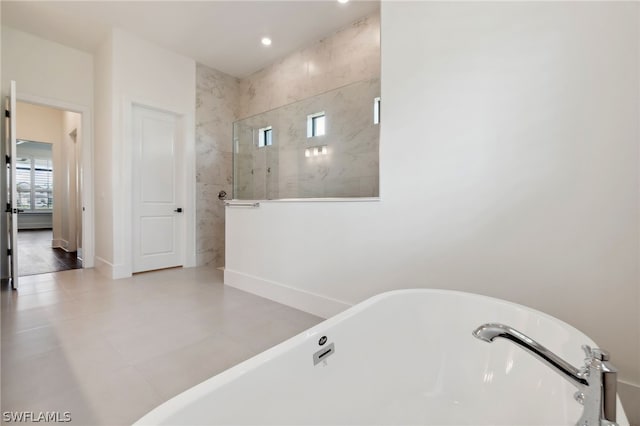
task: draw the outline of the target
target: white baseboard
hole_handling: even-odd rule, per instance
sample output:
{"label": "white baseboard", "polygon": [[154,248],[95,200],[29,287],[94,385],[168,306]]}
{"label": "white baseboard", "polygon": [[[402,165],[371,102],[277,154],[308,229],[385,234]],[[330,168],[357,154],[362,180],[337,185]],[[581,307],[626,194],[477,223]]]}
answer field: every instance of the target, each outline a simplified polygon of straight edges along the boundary
{"label": "white baseboard", "polygon": [[94,268],[101,274],[107,277],[111,278],[113,274],[113,264],[98,256],[95,256]]}
{"label": "white baseboard", "polygon": [[18,231],[27,230],[44,230],[51,229],[51,225],[50,223],[42,222],[34,222],[36,223],[20,224],[18,226]]}
{"label": "white baseboard", "polygon": [[53,239],[51,244],[52,248],[60,248],[64,250],[66,252],[75,252],[78,248],[72,247],[70,242],[64,239]]}
{"label": "white baseboard", "polygon": [[94,268],[103,275],[108,277],[112,279],[118,279],[131,277],[131,273],[127,266],[122,264],[115,265],[108,261],[98,256],[95,256]]}
{"label": "white baseboard", "polygon": [[51,247],[54,248],[65,248],[67,245],[68,247],[68,242],[66,240],[62,239],[52,239]]}
{"label": "white baseboard", "polygon": [[225,268],[224,273],[224,284],[277,302],[303,311],[324,318],[328,318],[337,314],[352,306],[351,304],[324,296],[291,287],[283,284],[242,273]]}

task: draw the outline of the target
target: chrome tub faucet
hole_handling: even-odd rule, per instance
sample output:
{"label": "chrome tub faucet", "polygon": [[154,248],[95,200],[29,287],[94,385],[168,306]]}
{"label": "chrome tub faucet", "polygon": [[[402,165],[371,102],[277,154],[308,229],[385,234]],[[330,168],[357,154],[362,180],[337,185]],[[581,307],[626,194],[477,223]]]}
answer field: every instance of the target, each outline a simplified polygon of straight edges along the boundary
{"label": "chrome tub faucet", "polygon": [[617,369],[609,363],[609,354],[605,351],[597,348],[593,349],[586,345],[581,346],[586,354],[584,367],[578,369],[529,337],[518,331],[506,325],[497,323],[487,323],[473,331],[473,336],[483,341],[491,343],[497,338],[504,338],[521,347],[546,364],[579,389],[574,395],[576,400],[584,406],[582,415],[577,423],[578,426],[607,426],[616,425]]}

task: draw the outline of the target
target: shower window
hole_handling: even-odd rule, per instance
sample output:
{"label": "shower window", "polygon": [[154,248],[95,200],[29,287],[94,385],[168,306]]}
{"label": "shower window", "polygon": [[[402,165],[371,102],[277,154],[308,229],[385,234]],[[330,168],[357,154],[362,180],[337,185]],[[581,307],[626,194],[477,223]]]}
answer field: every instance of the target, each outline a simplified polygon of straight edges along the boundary
{"label": "shower window", "polygon": [[307,138],[321,136],[325,135],[325,122],[326,124],[325,112],[320,112],[313,114],[309,115],[307,119]]}
{"label": "shower window", "polygon": [[273,142],[273,131],[272,126],[268,126],[258,130],[258,147],[272,146]]}

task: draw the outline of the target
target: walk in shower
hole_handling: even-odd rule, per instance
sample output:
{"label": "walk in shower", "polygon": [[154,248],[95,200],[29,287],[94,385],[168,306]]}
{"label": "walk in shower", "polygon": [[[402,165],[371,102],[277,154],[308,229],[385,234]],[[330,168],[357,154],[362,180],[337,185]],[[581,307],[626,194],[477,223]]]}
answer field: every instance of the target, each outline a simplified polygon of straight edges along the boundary
{"label": "walk in shower", "polygon": [[379,193],[379,130],[381,118],[380,78],[354,83],[256,115],[235,122],[233,131],[234,189],[233,198],[240,200],[266,200],[283,199],[377,197]]}

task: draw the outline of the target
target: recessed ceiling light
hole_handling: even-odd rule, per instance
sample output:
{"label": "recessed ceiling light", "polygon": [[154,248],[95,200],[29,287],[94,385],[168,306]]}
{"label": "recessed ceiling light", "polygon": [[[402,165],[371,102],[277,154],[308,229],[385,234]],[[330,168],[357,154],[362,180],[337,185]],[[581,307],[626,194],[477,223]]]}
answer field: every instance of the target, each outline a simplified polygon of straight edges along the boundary
{"label": "recessed ceiling light", "polygon": [[272,44],[272,40],[271,39],[267,37],[263,37],[261,40],[261,43],[266,46],[268,46]]}
{"label": "recessed ceiling light", "polygon": [[339,3],[344,4],[348,2],[350,0],[337,0]]}

